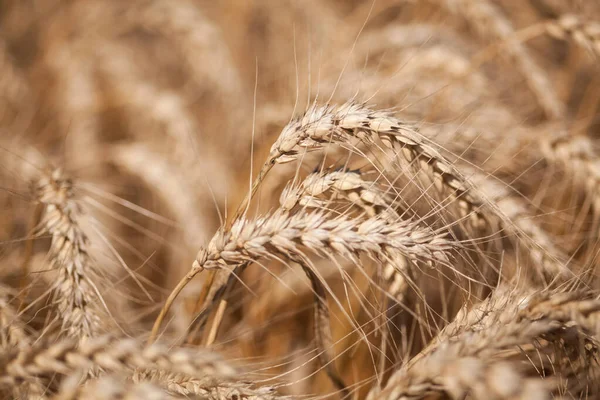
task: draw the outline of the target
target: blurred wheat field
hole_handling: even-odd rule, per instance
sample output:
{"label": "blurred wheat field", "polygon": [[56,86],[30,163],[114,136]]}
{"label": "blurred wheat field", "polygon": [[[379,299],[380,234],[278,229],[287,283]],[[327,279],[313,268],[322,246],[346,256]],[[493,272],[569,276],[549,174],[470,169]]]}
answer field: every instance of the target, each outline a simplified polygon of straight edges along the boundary
{"label": "blurred wheat field", "polygon": [[600,2],[580,0],[218,0],[0,0],[0,394],[5,399],[444,399],[600,399],[600,241],[600,78]]}

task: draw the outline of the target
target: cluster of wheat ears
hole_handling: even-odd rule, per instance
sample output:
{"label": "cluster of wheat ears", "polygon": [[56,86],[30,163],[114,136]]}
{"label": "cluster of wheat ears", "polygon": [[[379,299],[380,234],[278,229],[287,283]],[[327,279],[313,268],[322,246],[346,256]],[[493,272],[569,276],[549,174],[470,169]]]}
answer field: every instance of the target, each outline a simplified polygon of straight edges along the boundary
{"label": "cluster of wheat ears", "polygon": [[600,2],[585,0],[0,0],[0,396],[4,399],[385,399],[600,399],[600,91]]}

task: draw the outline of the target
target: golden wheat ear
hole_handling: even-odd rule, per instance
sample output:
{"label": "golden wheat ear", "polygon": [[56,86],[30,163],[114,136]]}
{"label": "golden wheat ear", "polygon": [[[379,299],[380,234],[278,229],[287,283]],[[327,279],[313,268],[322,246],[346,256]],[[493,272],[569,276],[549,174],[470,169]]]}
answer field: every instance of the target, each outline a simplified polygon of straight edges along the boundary
{"label": "golden wheat ear", "polygon": [[49,234],[52,238],[49,253],[50,267],[57,272],[57,280],[52,284],[55,302],[62,325],[61,330],[64,335],[84,340],[95,336],[107,330],[110,319],[106,312],[97,286],[99,273],[88,251],[89,239],[81,228],[79,221],[82,210],[75,198],[73,183],[60,169],[56,169],[34,182],[34,196],[44,208],[38,230],[40,235]]}

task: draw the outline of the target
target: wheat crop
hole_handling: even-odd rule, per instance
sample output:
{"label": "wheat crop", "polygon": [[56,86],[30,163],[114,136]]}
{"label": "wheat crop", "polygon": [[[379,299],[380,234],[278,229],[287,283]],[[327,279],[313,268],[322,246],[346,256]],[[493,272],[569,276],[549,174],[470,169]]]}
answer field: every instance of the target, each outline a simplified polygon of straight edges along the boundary
{"label": "wheat crop", "polygon": [[0,1],[0,399],[208,399],[231,400],[310,399],[402,400],[431,399],[600,399],[600,288],[599,272],[600,193],[600,6],[594,1],[566,0],[300,0],[82,0]]}

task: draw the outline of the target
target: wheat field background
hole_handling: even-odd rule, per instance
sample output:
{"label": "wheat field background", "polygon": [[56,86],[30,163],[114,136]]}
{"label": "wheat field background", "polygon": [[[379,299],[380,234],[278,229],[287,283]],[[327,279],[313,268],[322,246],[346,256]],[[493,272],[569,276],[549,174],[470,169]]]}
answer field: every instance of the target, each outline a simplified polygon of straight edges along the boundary
{"label": "wheat field background", "polygon": [[386,399],[600,399],[600,146],[600,2],[588,0],[0,0],[0,396],[4,399]]}

